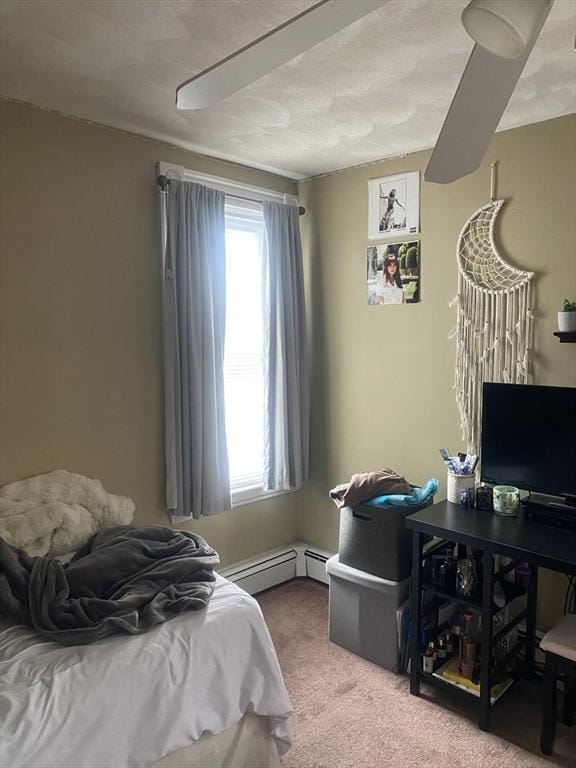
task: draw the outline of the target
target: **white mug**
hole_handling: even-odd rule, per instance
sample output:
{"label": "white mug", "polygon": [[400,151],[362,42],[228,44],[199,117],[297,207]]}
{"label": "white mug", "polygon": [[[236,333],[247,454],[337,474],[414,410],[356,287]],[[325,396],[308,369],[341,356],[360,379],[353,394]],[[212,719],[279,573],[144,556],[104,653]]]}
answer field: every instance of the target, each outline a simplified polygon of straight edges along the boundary
{"label": "white mug", "polygon": [[512,486],[493,486],[493,508],[495,513],[504,516],[514,516],[518,514],[520,499],[519,489]]}

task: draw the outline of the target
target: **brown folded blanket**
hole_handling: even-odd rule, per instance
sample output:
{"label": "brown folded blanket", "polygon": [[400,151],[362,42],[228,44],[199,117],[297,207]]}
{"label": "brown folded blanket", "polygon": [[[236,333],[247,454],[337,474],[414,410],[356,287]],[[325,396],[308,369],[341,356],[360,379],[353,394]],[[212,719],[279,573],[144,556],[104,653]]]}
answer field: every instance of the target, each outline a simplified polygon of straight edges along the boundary
{"label": "brown folded blanket", "polygon": [[378,471],[354,474],[349,483],[338,485],[330,491],[330,496],[339,508],[346,506],[353,507],[376,496],[388,494],[412,494],[412,489],[403,476],[389,468]]}

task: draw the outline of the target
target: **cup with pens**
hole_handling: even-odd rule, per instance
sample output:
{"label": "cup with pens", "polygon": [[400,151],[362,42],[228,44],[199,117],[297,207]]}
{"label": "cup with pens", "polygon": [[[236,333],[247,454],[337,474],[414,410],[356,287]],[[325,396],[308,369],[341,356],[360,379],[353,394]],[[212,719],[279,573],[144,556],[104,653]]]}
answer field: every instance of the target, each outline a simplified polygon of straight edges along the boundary
{"label": "cup with pens", "polygon": [[475,471],[479,456],[472,454],[459,453],[453,456],[447,449],[443,448],[439,450],[447,469],[447,500],[454,503],[460,503],[467,508],[474,507],[475,493]]}

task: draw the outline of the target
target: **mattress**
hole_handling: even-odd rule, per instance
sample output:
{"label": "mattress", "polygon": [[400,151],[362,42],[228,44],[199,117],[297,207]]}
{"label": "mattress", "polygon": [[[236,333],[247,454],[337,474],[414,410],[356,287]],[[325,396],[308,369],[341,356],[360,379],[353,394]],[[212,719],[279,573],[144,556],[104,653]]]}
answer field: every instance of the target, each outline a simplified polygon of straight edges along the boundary
{"label": "mattress", "polygon": [[205,734],[190,746],[171,753],[160,760],[151,768],[282,768],[277,746],[269,732],[267,718],[246,714],[238,724],[217,734]]}
{"label": "mattress", "polygon": [[43,639],[28,628],[0,621],[0,761],[11,768],[136,768],[152,766],[171,753],[194,744],[203,735],[219,733],[236,725],[246,713],[267,717],[268,728],[281,756],[291,745],[291,705],[270,635],[256,600],[219,575],[207,610],[186,613],[137,636],[117,635],[87,646],[65,647]]}

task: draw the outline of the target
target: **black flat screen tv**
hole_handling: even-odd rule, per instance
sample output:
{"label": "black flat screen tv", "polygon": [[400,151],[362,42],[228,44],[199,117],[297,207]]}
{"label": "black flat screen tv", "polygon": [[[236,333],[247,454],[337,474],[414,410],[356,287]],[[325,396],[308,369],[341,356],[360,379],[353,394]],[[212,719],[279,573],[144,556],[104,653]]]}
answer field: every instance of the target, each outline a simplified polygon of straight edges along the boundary
{"label": "black flat screen tv", "polygon": [[567,497],[576,496],[576,388],[513,384],[483,383],[483,398],[481,450],[481,481],[492,484],[508,484],[527,491],[556,496]]}

